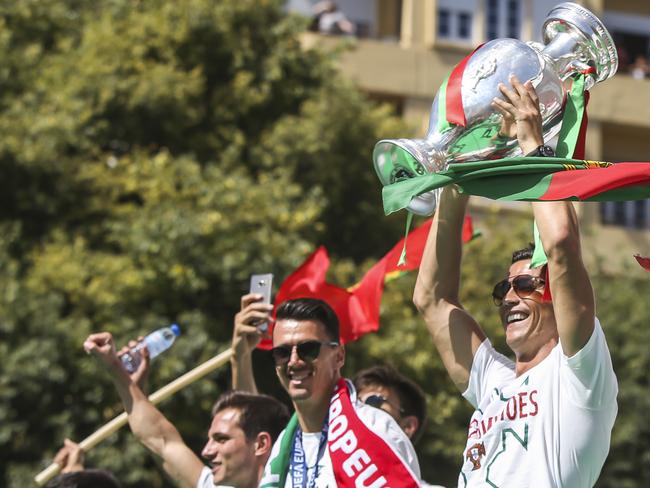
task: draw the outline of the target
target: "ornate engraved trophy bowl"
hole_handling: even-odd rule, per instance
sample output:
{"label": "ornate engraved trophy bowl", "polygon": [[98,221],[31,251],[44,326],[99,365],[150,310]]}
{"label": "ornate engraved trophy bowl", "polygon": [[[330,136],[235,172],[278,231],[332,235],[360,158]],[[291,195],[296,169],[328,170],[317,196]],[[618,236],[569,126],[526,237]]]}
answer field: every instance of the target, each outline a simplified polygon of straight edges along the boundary
{"label": "ornate engraved trophy bowl", "polygon": [[[616,50],[612,38],[598,18],[582,6],[568,2],[557,6],[550,11],[542,29],[544,44],[523,42],[515,39],[495,39],[483,45],[472,54],[463,73],[460,90],[466,126],[449,124],[444,120],[445,108],[440,106],[445,98],[439,90],[433,101],[427,134],[424,139],[406,139],[380,140],[372,153],[375,169],[384,186],[407,178],[446,170],[449,164],[458,164],[468,161],[486,160],[517,156],[521,153],[516,140],[498,134],[503,117],[490,106],[494,97],[504,98],[498,89],[500,82],[509,85],[509,76],[514,75],[522,82],[531,80],[540,100],[544,140],[553,147],[561,127],[564,99],[571,85],[571,77],[577,73],[585,73],[585,90],[615,74],[618,64]],[[421,215],[431,215],[437,206],[437,192],[429,192],[414,198],[408,208],[411,212]]]}

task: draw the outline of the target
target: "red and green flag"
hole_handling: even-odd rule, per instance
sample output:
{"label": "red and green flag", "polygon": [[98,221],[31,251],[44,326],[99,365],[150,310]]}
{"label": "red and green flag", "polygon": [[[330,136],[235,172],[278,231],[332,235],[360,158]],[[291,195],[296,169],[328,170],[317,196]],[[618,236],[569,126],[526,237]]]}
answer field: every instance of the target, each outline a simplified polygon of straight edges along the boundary
{"label": "red and green flag", "polygon": [[447,170],[437,173],[420,176],[385,186],[383,192],[384,208],[386,215],[405,208],[415,196],[455,183],[462,192],[496,200],[523,201],[579,200],[588,201],[620,201],[650,198],[650,162],[621,162],[617,163],[561,158],[517,157],[490,161],[482,161],[451,164]]}
{"label": "red and green flag", "polygon": [[[324,246],[320,247],[306,259],[304,263],[284,280],[273,302],[277,305],[288,299],[301,298],[318,298],[328,303],[336,313],[340,323],[340,334],[342,343],[352,342],[365,334],[379,329],[380,306],[385,283],[396,278],[405,272],[419,268],[431,223],[431,218],[409,233],[409,257],[403,265],[398,264],[404,243],[404,238],[395,244],[390,251],[369,269],[358,283],[348,288],[340,287],[327,282],[326,277],[330,262],[327,250]],[[465,219],[463,230],[463,242],[469,242],[481,234],[473,228],[471,217],[468,214]],[[269,339],[265,339],[258,345],[262,349],[269,349],[273,346]]]}

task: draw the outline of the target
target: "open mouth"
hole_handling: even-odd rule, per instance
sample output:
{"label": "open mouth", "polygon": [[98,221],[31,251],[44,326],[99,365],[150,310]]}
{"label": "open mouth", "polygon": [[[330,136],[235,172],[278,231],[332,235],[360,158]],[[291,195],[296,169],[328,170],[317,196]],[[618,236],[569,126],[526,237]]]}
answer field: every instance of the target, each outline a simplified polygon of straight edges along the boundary
{"label": "open mouth", "polygon": [[309,370],[303,370],[299,371],[289,371],[287,375],[289,379],[292,383],[301,383],[305,381],[313,376],[313,371]]}
{"label": "open mouth", "polygon": [[528,317],[528,314],[526,314],[522,312],[512,312],[507,315],[506,320],[506,324],[508,325],[524,320]]}

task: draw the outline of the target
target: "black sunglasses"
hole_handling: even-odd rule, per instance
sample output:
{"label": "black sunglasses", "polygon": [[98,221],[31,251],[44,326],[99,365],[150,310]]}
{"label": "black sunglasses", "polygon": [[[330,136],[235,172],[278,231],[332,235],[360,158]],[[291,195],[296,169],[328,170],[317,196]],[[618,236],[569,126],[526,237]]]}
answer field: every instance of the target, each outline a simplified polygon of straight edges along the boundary
{"label": "black sunglasses", "polygon": [[539,277],[525,274],[522,274],[509,279],[502,280],[496,284],[493,290],[492,295],[495,306],[501,306],[506,295],[510,289],[512,287],[518,297],[522,299],[527,298],[540,287],[545,285],[545,280]]}
{"label": "black sunglasses", "polygon": [[373,394],[365,398],[364,403],[373,407],[381,409],[382,405],[385,403],[391,406],[401,414],[399,415],[404,415],[405,413],[404,409],[401,408],[391,402],[385,397],[377,394]]}
{"label": "black sunglasses", "polygon": [[319,356],[322,344],[323,345],[334,347],[340,345],[336,342],[322,342],[314,340],[309,340],[293,345],[281,345],[271,349],[271,353],[277,367],[288,363],[290,359],[294,346],[298,356],[301,360],[308,362],[312,362]]}

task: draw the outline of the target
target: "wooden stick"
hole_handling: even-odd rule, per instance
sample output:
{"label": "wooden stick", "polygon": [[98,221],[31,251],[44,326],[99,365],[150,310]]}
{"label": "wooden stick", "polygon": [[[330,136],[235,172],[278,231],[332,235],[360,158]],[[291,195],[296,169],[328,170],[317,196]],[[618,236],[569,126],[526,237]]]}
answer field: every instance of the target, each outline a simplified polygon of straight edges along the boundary
{"label": "wooden stick", "polygon": [[[178,391],[198,380],[227,363],[231,357],[233,352],[230,348],[196,367],[158,390],[149,396],[149,400],[155,405],[174,395]],[[121,414],[114,418],[78,444],[85,453],[91,449],[124,426],[129,421],[126,412],[122,412]],[[35,478],[36,483],[41,486],[59,473],[62,467],[57,463],[51,463],[48,467],[39,473]]]}

